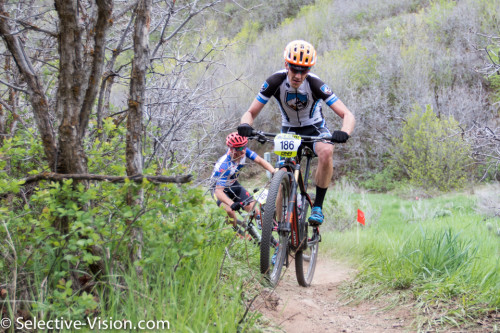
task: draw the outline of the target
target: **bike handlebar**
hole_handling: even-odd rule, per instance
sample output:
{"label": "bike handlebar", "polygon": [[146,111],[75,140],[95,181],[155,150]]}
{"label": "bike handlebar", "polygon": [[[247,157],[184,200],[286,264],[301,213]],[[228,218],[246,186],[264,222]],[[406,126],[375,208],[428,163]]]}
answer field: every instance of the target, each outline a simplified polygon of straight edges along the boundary
{"label": "bike handlebar", "polygon": [[[254,130],[253,129],[252,134],[251,139],[256,138],[259,142],[263,143],[267,141],[271,141],[267,138],[269,137],[275,137],[279,134],[282,134],[280,133],[271,133]],[[305,142],[326,141],[331,142],[332,138],[332,136],[314,136],[298,135],[301,137],[301,141]],[[265,141],[260,141],[263,140]]]}

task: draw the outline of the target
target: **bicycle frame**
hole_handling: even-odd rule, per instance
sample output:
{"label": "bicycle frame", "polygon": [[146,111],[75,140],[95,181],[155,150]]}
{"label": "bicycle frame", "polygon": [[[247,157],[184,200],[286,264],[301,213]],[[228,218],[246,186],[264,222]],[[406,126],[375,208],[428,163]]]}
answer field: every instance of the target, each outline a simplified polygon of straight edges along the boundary
{"label": "bicycle frame", "polygon": [[303,228],[299,228],[299,221],[300,213],[298,209],[297,195],[299,190],[302,197],[301,207],[303,207],[306,201],[312,206],[312,201],[307,191],[306,193],[311,161],[314,156],[308,153],[306,155],[306,165],[304,173],[305,177],[304,179],[300,162],[301,157],[300,155],[295,158],[286,158],[282,168],[286,168],[290,178],[291,187],[289,203],[288,202],[286,225],[284,230],[291,230],[291,245],[293,250],[303,249],[307,248],[307,244],[306,235],[303,235]]}
{"label": "bicycle frame", "polygon": [[[281,133],[277,134],[254,131],[251,138],[257,139],[261,143],[270,142],[270,138],[274,137],[274,153],[285,158],[272,178],[263,221],[260,266],[261,273],[274,285],[278,283],[284,265],[289,266],[289,256],[290,252],[295,252],[295,263],[297,280],[300,285],[306,287],[311,284],[317,260],[318,244],[321,240],[318,226],[310,226],[306,219],[309,208],[313,206],[313,202],[307,192],[308,180],[310,175],[311,161],[316,155],[303,143],[326,142],[331,141],[331,137],[317,136],[301,136],[288,133]],[[277,247],[270,243],[274,231],[278,234],[279,242]],[[302,163],[302,157],[306,157],[305,170]],[[274,248],[274,254],[271,255],[270,248]],[[273,224],[277,222],[277,228],[273,229]]]}

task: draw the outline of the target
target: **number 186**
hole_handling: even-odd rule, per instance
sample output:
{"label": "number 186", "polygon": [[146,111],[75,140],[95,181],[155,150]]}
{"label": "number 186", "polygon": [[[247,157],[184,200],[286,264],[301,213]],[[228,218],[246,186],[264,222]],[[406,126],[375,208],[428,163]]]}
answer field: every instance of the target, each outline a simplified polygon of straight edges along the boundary
{"label": "number 186", "polygon": [[294,142],[292,141],[282,141],[280,142],[281,146],[281,149],[284,150],[293,150],[294,148]]}

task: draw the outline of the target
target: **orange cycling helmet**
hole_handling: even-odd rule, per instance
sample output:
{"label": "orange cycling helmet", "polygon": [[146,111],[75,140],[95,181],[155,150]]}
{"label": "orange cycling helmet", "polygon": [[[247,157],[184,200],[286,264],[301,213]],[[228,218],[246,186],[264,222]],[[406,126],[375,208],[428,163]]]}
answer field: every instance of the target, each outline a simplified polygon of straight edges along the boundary
{"label": "orange cycling helmet", "polygon": [[303,40],[296,40],[287,44],[284,53],[284,58],[286,62],[293,65],[307,67],[311,67],[315,65],[317,57],[316,52],[313,46],[309,43]]}
{"label": "orange cycling helmet", "polygon": [[248,142],[248,139],[245,137],[239,135],[238,132],[232,132],[234,133],[230,133],[226,138],[226,145],[231,148],[235,148],[242,147],[246,146]]}

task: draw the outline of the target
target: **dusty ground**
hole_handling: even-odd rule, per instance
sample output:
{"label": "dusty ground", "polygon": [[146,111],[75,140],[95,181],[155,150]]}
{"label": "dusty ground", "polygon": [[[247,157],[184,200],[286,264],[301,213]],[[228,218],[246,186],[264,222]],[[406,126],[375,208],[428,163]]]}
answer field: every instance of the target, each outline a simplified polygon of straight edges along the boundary
{"label": "dusty ground", "polygon": [[288,333],[301,332],[409,332],[416,331],[411,326],[413,318],[409,310],[403,307],[387,311],[383,311],[385,304],[365,302],[358,305],[344,305],[345,301],[340,300],[340,294],[338,288],[339,284],[348,279],[352,278],[355,272],[347,266],[320,256],[313,281],[312,286],[308,288],[300,287],[297,283],[292,263],[284,278],[275,290],[267,290],[263,293],[263,297],[256,300],[253,305],[267,318],[278,331],[283,331]]}

